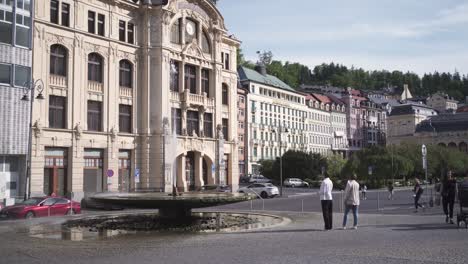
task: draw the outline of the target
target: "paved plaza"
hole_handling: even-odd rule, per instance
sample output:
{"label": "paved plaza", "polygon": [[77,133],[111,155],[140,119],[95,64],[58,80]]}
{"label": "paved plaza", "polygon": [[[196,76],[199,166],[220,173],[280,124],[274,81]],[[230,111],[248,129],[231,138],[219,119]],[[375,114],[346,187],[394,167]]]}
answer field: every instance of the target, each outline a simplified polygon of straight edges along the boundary
{"label": "paved plaza", "polygon": [[[416,214],[405,204],[400,207],[401,202],[396,200],[382,206],[390,209],[379,212],[360,214],[358,230],[341,230],[342,213],[334,213],[334,231],[323,231],[323,222],[320,212],[296,212],[300,207],[291,207],[290,211],[266,210],[258,210],[254,212],[281,216],[289,220],[283,225],[270,228],[232,233],[198,234],[149,234],[134,236],[121,236],[104,240],[92,240],[77,242],[31,238],[28,233],[29,227],[61,220],[60,218],[38,219],[0,222],[0,236],[2,240],[0,247],[1,263],[231,263],[412,263],[467,263],[468,231],[445,223],[439,206]],[[288,208],[288,203],[295,204],[305,195],[292,193],[290,198],[267,199],[266,208],[272,208],[275,203],[277,209]],[[129,212],[88,212],[87,215],[118,214]],[[250,203],[241,203],[231,206],[246,207]],[[314,205],[306,205],[308,211],[318,207]],[[310,199],[307,203],[318,203],[316,199]],[[223,207],[208,210],[229,210]],[[256,200],[253,206],[258,206],[261,201]],[[352,225],[352,216],[348,221],[348,225]],[[230,211],[252,211],[230,209]]]}

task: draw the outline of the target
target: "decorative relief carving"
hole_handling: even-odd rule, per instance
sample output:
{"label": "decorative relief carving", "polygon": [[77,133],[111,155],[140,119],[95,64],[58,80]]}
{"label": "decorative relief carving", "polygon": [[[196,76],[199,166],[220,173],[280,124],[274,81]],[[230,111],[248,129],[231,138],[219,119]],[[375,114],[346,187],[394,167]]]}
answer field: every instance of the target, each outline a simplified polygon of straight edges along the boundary
{"label": "decorative relief carving", "polygon": [[38,138],[42,136],[43,128],[42,124],[41,123],[41,122],[40,119],[36,120],[33,126],[33,129],[34,135],[37,139]]}
{"label": "decorative relief carving", "polygon": [[80,140],[83,134],[83,130],[80,123],[77,123],[74,129],[75,130],[74,132],[76,140]]}
{"label": "decorative relief carving", "polygon": [[188,44],[183,48],[182,53],[186,55],[189,55],[194,57],[199,58],[206,60],[206,59],[201,48],[200,47],[197,42],[197,39],[194,38],[191,43]]}
{"label": "decorative relief carving", "polygon": [[115,142],[116,139],[118,135],[117,130],[115,127],[115,126],[111,128],[110,133],[111,142]]}

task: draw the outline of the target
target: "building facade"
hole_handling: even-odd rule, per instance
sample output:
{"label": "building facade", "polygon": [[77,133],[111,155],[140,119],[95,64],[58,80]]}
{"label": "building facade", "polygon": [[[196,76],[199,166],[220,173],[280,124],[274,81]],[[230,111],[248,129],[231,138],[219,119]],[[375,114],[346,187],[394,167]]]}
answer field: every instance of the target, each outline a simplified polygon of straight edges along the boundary
{"label": "building facade", "polygon": [[388,144],[399,144],[414,136],[417,126],[422,122],[427,119],[431,116],[437,115],[437,111],[423,104],[402,104],[404,105],[394,106],[391,112],[387,119],[388,125],[388,136],[387,138]]}
{"label": "building facade", "polygon": [[458,108],[458,101],[453,98],[451,98],[448,94],[440,93],[436,93],[426,99],[427,105],[438,111],[439,113],[452,112],[456,111]]}
{"label": "building facade", "polygon": [[239,67],[238,72],[242,86],[249,90],[248,97],[247,95],[249,112],[247,117],[248,129],[248,172],[251,174],[259,174],[260,160],[273,160],[289,150],[307,151],[306,139],[308,134],[306,130],[305,122],[308,112],[304,95],[297,92],[286,84],[275,77],[266,73],[266,69],[259,65],[256,70],[249,69],[244,67]]}
{"label": "building facade", "polygon": [[1,126],[0,131],[0,203],[4,202],[7,206],[13,204],[16,197],[23,196],[26,188],[27,159],[29,136],[29,125],[30,101],[21,100],[24,95],[28,95],[28,100],[33,100],[27,89],[31,87],[32,47],[31,37],[32,33],[31,28],[33,17],[31,12],[34,6],[33,0],[0,0],[0,122]]}
{"label": "building facade", "polygon": [[154,6],[145,1],[118,0],[114,1],[94,0],[89,1],[45,0],[36,9],[36,21],[34,31],[34,78],[43,80],[46,84],[45,101],[34,105],[33,128],[31,193],[36,194],[73,194],[77,200],[97,192],[143,189],[171,192],[175,184],[180,191],[195,190],[206,184],[232,185],[235,190],[238,182],[236,51],[240,42],[228,35],[222,16],[211,0],[172,0],[166,7]]}

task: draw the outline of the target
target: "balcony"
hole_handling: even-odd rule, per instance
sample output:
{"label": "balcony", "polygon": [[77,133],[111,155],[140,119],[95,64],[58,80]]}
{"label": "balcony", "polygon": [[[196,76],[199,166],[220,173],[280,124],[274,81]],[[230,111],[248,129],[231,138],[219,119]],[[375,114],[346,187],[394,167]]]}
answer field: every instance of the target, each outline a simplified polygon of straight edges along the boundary
{"label": "balcony", "polygon": [[187,103],[187,105],[198,106],[204,106],[208,108],[211,107],[215,107],[215,102],[214,98],[208,98],[205,93],[204,95],[190,93],[190,92],[187,88],[182,94],[171,92],[171,99],[177,101],[182,101]]}
{"label": "balcony", "polygon": [[122,87],[122,86],[119,88],[120,92],[120,96],[123,97],[132,98],[133,96],[133,89],[128,87]]}
{"label": "balcony", "polygon": [[103,93],[103,84],[98,82],[90,81],[88,81],[88,91],[99,93]]}
{"label": "balcony", "polygon": [[49,80],[50,87],[51,86],[59,87],[63,88],[66,88],[68,86],[67,83],[67,77],[58,75],[50,75]]}

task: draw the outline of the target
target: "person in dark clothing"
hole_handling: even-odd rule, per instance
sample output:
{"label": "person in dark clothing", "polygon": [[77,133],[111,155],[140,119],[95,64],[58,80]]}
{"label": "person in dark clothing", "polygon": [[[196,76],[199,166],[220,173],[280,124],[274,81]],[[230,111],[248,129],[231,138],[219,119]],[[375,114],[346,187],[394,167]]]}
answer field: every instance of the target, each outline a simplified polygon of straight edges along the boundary
{"label": "person in dark clothing", "polygon": [[418,212],[418,208],[420,207],[424,208],[424,206],[419,203],[420,198],[423,193],[423,188],[421,187],[419,179],[416,178],[415,181],[415,185],[413,190],[414,194],[414,200],[415,208],[415,212]]}
{"label": "person in dark clothing", "polygon": [[446,216],[446,223],[454,224],[453,223],[453,212],[455,200],[456,192],[456,187],[457,183],[456,181],[452,176],[452,171],[448,171],[447,176],[444,180],[442,184],[442,188],[441,193],[442,196],[443,210]]}

